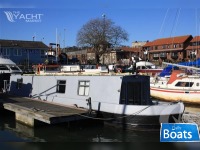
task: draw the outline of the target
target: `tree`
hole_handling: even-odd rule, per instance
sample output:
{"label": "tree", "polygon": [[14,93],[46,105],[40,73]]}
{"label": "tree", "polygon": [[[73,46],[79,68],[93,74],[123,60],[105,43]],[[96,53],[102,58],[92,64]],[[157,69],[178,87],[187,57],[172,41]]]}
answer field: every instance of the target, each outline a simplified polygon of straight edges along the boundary
{"label": "tree", "polygon": [[93,19],[87,22],[79,31],[77,35],[77,44],[81,46],[88,46],[92,47],[96,55],[96,62],[99,63],[99,58],[106,52],[107,48],[111,47],[112,46],[118,46],[121,42],[129,40],[128,39],[128,33],[123,29],[119,26],[115,25],[115,23],[109,19],[106,19],[104,15],[104,17],[102,20],[101,18]]}

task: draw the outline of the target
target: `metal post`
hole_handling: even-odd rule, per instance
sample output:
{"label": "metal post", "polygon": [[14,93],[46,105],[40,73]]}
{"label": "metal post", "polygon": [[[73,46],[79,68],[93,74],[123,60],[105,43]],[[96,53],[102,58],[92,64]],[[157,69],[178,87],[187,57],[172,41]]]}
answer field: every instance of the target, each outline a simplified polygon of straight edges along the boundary
{"label": "metal post", "polygon": [[91,97],[89,97],[89,98],[85,100],[89,103],[86,104],[89,106],[89,110],[88,113],[91,114],[92,110]]}
{"label": "metal post", "polygon": [[[104,14],[102,15],[103,19],[103,48],[105,43],[106,44],[105,31],[105,19],[106,15]],[[103,65],[104,63],[104,54],[102,55],[103,57]]]}

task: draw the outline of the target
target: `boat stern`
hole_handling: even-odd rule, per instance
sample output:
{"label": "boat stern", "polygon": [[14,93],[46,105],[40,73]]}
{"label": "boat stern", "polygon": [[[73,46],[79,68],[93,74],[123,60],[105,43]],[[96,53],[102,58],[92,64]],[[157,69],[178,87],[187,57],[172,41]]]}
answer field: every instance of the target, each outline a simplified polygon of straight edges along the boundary
{"label": "boat stern", "polygon": [[183,122],[182,116],[185,110],[185,107],[183,102],[181,101],[177,102],[168,103],[170,104],[164,109],[163,109],[160,115],[159,121],[161,122],[159,123],[179,123]]}

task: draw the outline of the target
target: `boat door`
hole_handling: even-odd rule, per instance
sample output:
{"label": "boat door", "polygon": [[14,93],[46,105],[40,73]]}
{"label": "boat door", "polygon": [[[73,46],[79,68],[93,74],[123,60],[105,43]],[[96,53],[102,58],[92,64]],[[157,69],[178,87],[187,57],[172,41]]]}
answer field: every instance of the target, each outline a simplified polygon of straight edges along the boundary
{"label": "boat door", "polygon": [[133,105],[147,105],[152,103],[150,99],[150,78],[149,76],[145,76],[133,75],[131,76],[124,76],[122,80],[121,90],[120,97],[120,104]]}

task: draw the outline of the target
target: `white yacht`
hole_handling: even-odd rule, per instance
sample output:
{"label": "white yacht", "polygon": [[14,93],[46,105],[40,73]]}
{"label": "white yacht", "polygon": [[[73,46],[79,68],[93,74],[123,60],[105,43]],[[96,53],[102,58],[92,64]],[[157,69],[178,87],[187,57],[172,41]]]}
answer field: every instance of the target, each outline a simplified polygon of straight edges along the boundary
{"label": "white yacht", "polygon": [[9,89],[10,75],[13,74],[21,74],[22,72],[22,71],[12,60],[5,58],[4,58],[0,56],[0,92],[7,92],[8,87]]}
{"label": "white yacht", "polygon": [[0,74],[5,73],[22,73],[22,71],[12,60],[5,58],[4,58],[0,56]]}

